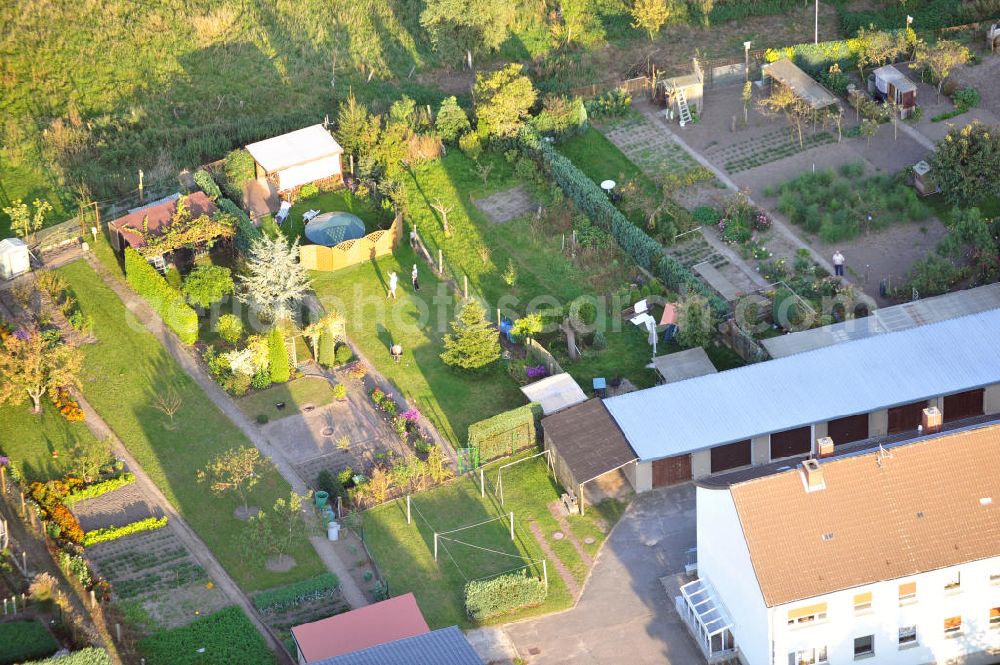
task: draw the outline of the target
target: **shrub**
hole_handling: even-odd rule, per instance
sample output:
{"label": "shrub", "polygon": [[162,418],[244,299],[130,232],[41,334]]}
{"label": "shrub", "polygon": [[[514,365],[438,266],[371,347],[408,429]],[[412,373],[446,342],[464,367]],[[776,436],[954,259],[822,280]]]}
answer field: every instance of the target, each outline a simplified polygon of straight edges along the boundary
{"label": "shrub", "polygon": [[243,372],[236,371],[225,378],[222,383],[223,390],[236,397],[245,395],[250,389],[252,378]]}
{"label": "shrub", "polygon": [[598,118],[623,116],[628,113],[631,107],[632,99],[630,94],[625,89],[616,89],[604,93],[596,98],[585,102],[585,110],[590,116]]}
{"label": "shrub", "polygon": [[482,144],[479,135],[473,132],[469,132],[461,136],[458,142],[460,150],[468,157],[474,161],[478,160],[482,153]]}
{"label": "shrub", "polygon": [[532,119],[532,124],[538,132],[545,134],[553,134],[557,136],[565,136],[577,133],[587,125],[587,112],[583,101],[577,97],[572,99],[560,96],[547,96],[544,101],[542,111]]}
{"label": "shrub", "polygon": [[442,100],[435,122],[435,128],[442,141],[453,142],[470,129],[470,123],[467,115],[463,109],[458,105],[456,97],[452,96]]}
{"label": "shrub", "polygon": [[241,197],[243,184],[256,177],[256,166],[253,158],[246,150],[238,149],[230,152],[224,159],[224,172],[226,183],[231,191],[230,195],[238,193]]}
{"label": "shrub", "polygon": [[339,588],[339,581],[333,573],[325,573],[320,575],[285,586],[267,590],[255,594],[253,598],[254,605],[262,614],[266,614],[314,600],[330,595]]}
{"label": "shrub", "polygon": [[69,654],[65,656],[55,657],[41,661],[34,661],[22,663],[22,665],[112,665],[112,661],[104,649],[93,647],[88,647],[83,649]]}
{"label": "shrub", "polygon": [[269,418],[267,414],[258,414],[256,417],[256,422],[261,425],[269,423]]}
{"label": "shrub", "polygon": [[345,384],[340,383],[333,387],[333,395],[336,400],[341,401],[346,400],[347,392],[347,388]]}
{"label": "shrub", "polygon": [[466,612],[471,619],[480,622],[515,611],[522,608],[540,605],[545,601],[547,592],[542,581],[522,571],[518,573],[506,574],[485,580],[476,580],[466,583],[464,590]]}
{"label": "shrub", "polygon": [[125,248],[125,269],[127,282],[157,313],[163,320],[166,325],[176,332],[183,343],[192,344],[197,340],[198,330],[198,321],[196,312],[185,301],[184,297],[167,283],[165,279],[137,252],[131,248]]}
{"label": "shrub", "polygon": [[115,540],[129,535],[159,529],[167,525],[168,519],[166,515],[161,517],[151,517],[120,527],[112,526],[87,532],[82,543],[84,547],[89,547],[99,543]]}
{"label": "shrub", "polygon": [[[170,630],[161,630],[137,643],[139,652],[144,655],[147,665],[202,665],[206,663],[238,663],[242,665],[273,665],[276,659],[260,634],[238,606],[232,606],[218,612],[198,619],[184,627]],[[211,654],[210,658],[197,650],[204,648]]]}
{"label": "shrub", "polygon": [[63,500],[64,505],[68,506],[83,500],[97,497],[117,489],[131,484],[135,482],[135,475],[130,472],[125,472],[117,476],[82,487],[69,493]]}
{"label": "shrub", "polygon": [[952,100],[956,107],[962,112],[964,112],[972,108],[980,106],[980,94],[975,88],[969,87],[956,90],[952,96]]}
{"label": "shrub", "polygon": [[336,347],[335,359],[337,365],[343,365],[351,361],[354,357],[352,349],[346,344],[341,344]]}
{"label": "shrub", "polygon": [[267,369],[261,367],[251,379],[250,385],[256,390],[261,390],[265,389],[271,385],[271,380],[270,375]]}
{"label": "shrub", "polygon": [[59,566],[66,572],[72,575],[85,587],[89,587],[92,581],[92,577],[90,569],[86,559],[80,555],[71,553],[65,550],[60,550],[59,555]]}
{"label": "shrub", "polygon": [[236,344],[240,339],[244,331],[244,327],[242,321],[238,316],[231,314],[226,314],[219,317],[217,324],[217,331],[220,337],[226,342],[230,344]]}
{"label": "shrub", "polygon": [[694,219],[699,223],[703,225],[717,225],[721,218],[721,212],[710,206],[699,206],[694,209],[693,214]]}
{"label": "shrub", "polygon": [[58,650],[59,645],[43,624],[34,620],[18,621],[0,624],[0,662],[4,665],[23,662],[28,659],[46,657]]}
{"label": "shrub", "polygon": [[537,403],[531,403],[471,424],[468,429],[468,446],[478,450],[481,463],[512,454],[518,451],[538,445],[538,423],[541,417],[541,406]]}
{"label": "shrub", "polygon": [[318,346],[318,354],[317,361],[324,367],[332,367],[336,362],[335,347],[336,349],[336,340],[329,332],[325,332],[320,335]]}
{"label": "shrub", "polygon": [[299,199],[307,199],[317,195],[319,192],[318,186],[314,183],[307,183],[300,188],[299,195]]}
{"label": "shrub", "polygon": [[233,215],[236,219],[236,228],[235,243],[238,250],[242,253],[247,253],[253,241],[259,238],[262,234],[259,228],[253,225],[246,213],[228,198],[222,198],[217,201],[218,207],[225,212]]}
{"label": "shrub", "polygon": [[222,197],[222,193],[212,176],[209,172],[203,169],[198,169],[194,175],[194,181],[211,200],[216,201]]}
{"label": "shrub", "polygon": [[274,383],[283,383],[288,381],[290,377],[289,359],[286,345],[282,334],[278,327],[273,327],[268,336],[269,362],[270,379]]}
{"label": "shrub", "polygon": [[911,268],[905,287],[905,295],[909,297],[909,291],[916,289],[920,297],[926,297],[946,293],[952,285],[962,280],[966,275],[966,271],[953,265],[951,261],[936,254],[932,253],[916,261]]}
{"label": "shrub", "polygon": [[225,267],[212,265],[203,265],[196,268],[188,274],[183,283],[182,292],[191,304],[204,308],[208,308],[214,303],[221,301],[226,296],[233,293],[235,288],[230,269]]}

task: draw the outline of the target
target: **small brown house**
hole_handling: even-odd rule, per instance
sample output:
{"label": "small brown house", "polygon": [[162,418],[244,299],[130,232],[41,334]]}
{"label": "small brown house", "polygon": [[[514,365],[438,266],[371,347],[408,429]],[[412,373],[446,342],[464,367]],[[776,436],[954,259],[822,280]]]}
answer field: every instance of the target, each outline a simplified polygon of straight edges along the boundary
{"label": "small brown house", "polygon": [[911,115],[916,107],[917,88],[913,82],[892,65],[887,65],[872,71],[874,88],[871,92],[881,99],[891,100],[899,107],[901,118],[905,119]]}

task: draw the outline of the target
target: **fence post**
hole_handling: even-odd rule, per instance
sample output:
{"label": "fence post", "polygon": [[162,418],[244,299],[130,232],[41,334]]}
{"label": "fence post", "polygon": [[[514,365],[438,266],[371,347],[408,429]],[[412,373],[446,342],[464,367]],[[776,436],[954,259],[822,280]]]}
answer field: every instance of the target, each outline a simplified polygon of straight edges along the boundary
{"label": "fence post", "polygon": [[546,560],[542,559],[543,568],[543,572],[544,586],[547,591],[548,588],[548,584],[547,569]]}
{"label": "fence post", "polygon": [[480,475],[481,493],[481,497],[485,497],[485,488],[484,473],[484,469],[480,467]]}
{"label": "fence post", "polygon": [[468,301],[468,279],[467,275],[463,275],[464,287],[463,292],[464,290],[464,299]]}
{"label": "fence post", "polygon": [[440,248],[438,251],[438,269],[439,275],[443,275],[443,253]]}
{"label": "fence post", "polygon": [[510,524],[510,534],[512,542],[515,538],[514,533],[514,514],[512,510],[509,514]]}
{"label": "fence post", "polygon": [[434,534],[434,560],[437,561],[438,559],[438,534],[436,531]]}
{"label": "fence post", "polygon": [[410,503],[411,497],[409,494],[406,496],[407,512],[407,524],[411,524],[411,507]]}

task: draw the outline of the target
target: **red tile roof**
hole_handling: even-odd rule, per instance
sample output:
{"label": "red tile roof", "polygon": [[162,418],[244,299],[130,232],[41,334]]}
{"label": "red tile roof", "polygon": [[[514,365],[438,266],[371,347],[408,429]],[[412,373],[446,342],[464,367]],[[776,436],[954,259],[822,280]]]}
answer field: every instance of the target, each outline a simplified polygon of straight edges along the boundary
{"label": "red tile roof", "polygon": [[412,593],[406,594],[319,621],[292,627],[292,634],[306,662],[312,662],[430,632]]}
{"label": "red tile roof", "polygon": [[[148,217],[148,230],[154,232],[164,225],[168,224],[176,211],[177,198],[159,204],[138,210],[111,222],[111,226],[117,229],[128,244],[135,249],[143,246],[146,242],[139,234],[122,229],[128,227],[139,229],[143,229]],[[200,191],[187,195],[187,202],[193,218],[197,218],[204,214],[213,215],[217,210],[216,206],[207,195]]]}
{"label": "red tile roof", "polygon": [[1000,448],[1000,424],[924,439],[874,452],[819,462],[826,488],[806,493],[799,468],[733,485],[730,489],[765,603],[770,607],[880,581],[890,580],[1000,555],[1000,466],[995,462]]}

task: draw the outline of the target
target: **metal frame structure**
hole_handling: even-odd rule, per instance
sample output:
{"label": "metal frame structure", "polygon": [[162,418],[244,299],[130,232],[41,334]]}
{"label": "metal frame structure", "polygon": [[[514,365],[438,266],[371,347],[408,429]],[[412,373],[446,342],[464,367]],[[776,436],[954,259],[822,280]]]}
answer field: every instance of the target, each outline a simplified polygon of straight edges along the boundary
{"label": "metal frame structure", "polygon": [[732,631],[732,623],[708,582],[699,578],[680,587],[681,595],[675,598],[676,608],[698,645],[702,653],[710,664],[730,658],[736,654],[737,649]]}

